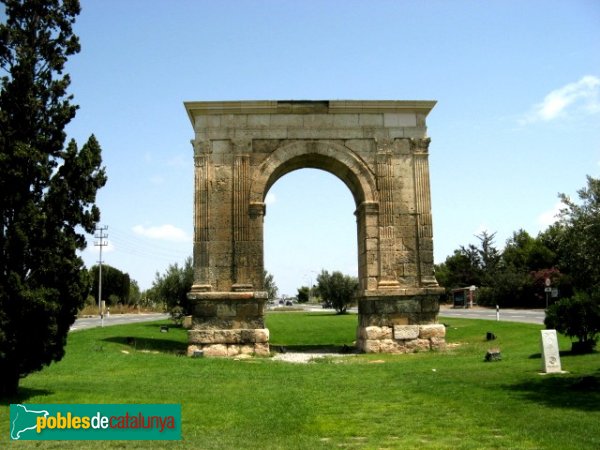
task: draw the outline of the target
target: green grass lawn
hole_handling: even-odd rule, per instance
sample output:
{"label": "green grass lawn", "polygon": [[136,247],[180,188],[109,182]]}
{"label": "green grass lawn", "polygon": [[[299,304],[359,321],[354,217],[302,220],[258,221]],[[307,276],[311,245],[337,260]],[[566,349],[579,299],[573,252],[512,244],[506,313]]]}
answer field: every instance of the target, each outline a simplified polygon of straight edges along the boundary
{"label": "green grass lawn", "polygon": [[[539,325],[446,318],[449,350],[408,355],[361,355],[304,365],[272,361],[268,357],[245,360],[188,358],[180,355],[186,348],[186,331],[176,328],[160,334],[158,323],[145,323],[74,332],[70,336],[64,360],[22,380],[22,394],[12,402],[33,403],[182,403],[182,442],[137,441],[73,442],[8,442],[8,403],[0,404],[0,446],[8,445],[12,448],[166,448],[214,449],[271,448],[281,449],[356,448],[381,449],[387,448],[472,449],[504,448],[527,449],[600,449],[600,353],[582,356],[569,355],[570,342],[561,337],[562,365],[569,374],[540,376]],[[267,316],[272,344],[293,348],[351,344],[354,339],[356,316],[295,313],[274,313]],[[503,358],[501,362],[483,363],[484,352],[492,346],[501,348]],[[499,338],[491,344],[485,341],[485,332],[493,331]]]}

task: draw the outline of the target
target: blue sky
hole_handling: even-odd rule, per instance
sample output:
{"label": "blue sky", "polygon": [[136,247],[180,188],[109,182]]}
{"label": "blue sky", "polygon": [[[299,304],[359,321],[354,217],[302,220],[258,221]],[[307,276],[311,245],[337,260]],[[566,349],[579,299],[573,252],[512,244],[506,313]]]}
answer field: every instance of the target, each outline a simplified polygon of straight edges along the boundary
{"label": "blue sky", "polygon": [[[70,59],[67,69],[72,78],[71,90],[80,109],[67,130],[81,145],[92,132],[100,139],[109,182],[97,197],[104,225],[108,225],[109,245],[103,254],[105,262],[129,273],[144,289],[150,287],[156,271],[162,272],[169,263],[182,262],[192,251],[193,168],[191,140],[194,134],[182,102],[195,100],[364,99],[435,100],[439,102],[428,118],[436,263],[444,260],[453,250],[476,240],[474,235],[484,230],[497,233],[498,247],[519,227],[535,234],[550,224],[561,191],[572,195],[585,184],[585,175],[600,176],[600,2],[593,0],[553,1],[238,1],[84,0],[75,30],[80,37],[83,51]],[[356,230],[352,197],[343,183],[328,173],[304,169],[285,176],[270,189],[265,227],[265,264],[284,294],[294,295],[298,286],[314,281],[321,268],[356,274]],[[98,260],[98,248],[92,246],[82,255],[89,266]]]}

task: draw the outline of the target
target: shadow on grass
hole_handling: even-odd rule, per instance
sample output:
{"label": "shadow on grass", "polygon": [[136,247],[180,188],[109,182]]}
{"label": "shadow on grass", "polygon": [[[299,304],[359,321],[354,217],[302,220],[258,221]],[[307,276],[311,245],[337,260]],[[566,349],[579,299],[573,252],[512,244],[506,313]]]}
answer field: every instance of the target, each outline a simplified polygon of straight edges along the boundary
{"label": "shadow on grass", "polygon": [[161,326],[165,325],[170,327],[171,328],[181,328],[181,326],[179,325],[174,324],[174,322],[168,318],[164,318],[166,319],[159,319],[154,321],[138,322],[139,325],[149,327],[154,327]]}
{"label": "shadow on grass", "polygon": [[279,313],[292,312],[296,313],[296,315],[300,316],[305,315],[303,316],[318,317],[326,317],[337,316],[342,317],[357,316],[357,314],[349,313],[339,314],[335,312],[324,310],[326,311],[316,311],[296,310],[292,311],[288,310],[289,311],[283,310],[268,310],[267,315],[270,313]]}
{"label": "shadow on grass", "polygon": [[119,337],[110,337],[103,339],[103,341],[125,345],[130,347],[135,350],[142,351],[140,350],[157,351],[163,353],[185,354],[187,349],[187,345],[188,344],[172,340],[154,338],[117,336]]}
{"label": "shadow on grass", "polygon": [[53,394],[55,392],[45,389],[39,389],[33,388],[19,387],[19,391],[16,395],[8,397],[0,397],[0,405],[6,406],[11,404],[24,403],[29,399],[33,397],[40,396],[45,396]]}
{"label": "shadow on grass", "polygon": [[[559,351],[559,354],[560,358],[577,357],[587,354],[590,354],[597,353],[597,350],[594,351],[590,353],[586,353],[574,352],[571,350],[566,350],[562,351]],[[536,353],[534,353],[529,356],[528,359],[541,359],[542,356],[540,352]]]}
{"label": "shadow on grass", "polygon": [[529,381],[512,385],[505,385],[506,389],[520,393],[524,399],[534,402],[540,403],[555,408],[559,408],[576,409],[584,411],[600,411],[600,369],[595,374],[582,376],[555,375],[545,375],[534,381]]}
{"label": "shadow on grass", "polygon": [[343,314],[339,314],[335,312],[311,312],[305,314],[312,317],[329,317],[333,316],[344,317],[356,316],[356,314],[345,313]]}

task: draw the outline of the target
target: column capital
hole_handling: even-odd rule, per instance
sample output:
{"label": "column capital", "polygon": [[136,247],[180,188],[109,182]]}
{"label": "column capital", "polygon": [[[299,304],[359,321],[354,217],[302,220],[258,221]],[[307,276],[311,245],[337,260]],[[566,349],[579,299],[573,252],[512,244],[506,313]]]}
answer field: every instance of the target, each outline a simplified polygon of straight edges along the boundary
{"label": "column capital", "polygon": [[432,139],[428,138],[412,138],[411,140],[410,138],[410,143],[411,151],[414,153],[428,153],[429,145]]}
{"label": "column capital", "polygon": [[384,153],[382,154],[390,153],[393,151],[394,143],[395,140],[392,138],[383,137],[385,138],[375,138],[377,153],[378,151],[378,154]]}
{"label": "column capital", "polygon": [[211,143],[209,140],[197,140],[193,139],[190,141],[193,147],[194,151],[194,155],[208,154],[212,152]]}

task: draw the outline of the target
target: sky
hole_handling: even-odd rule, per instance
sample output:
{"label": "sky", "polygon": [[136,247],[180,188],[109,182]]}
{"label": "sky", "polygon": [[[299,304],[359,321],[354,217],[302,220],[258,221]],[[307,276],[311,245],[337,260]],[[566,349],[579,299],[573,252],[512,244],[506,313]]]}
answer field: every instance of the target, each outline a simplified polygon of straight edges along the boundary
{"label": "sky", "polygon": [[[144,290],[151,286],[156,274],[192,255],[193,217],[193,132],[183,101],[258,100],[438,100],[428,120],[435,259],[438,264],[460,246],[478,242],[475,236],[485,230],[496,233],[496,243],[501,249],[513,232],[523,228],[534,236],[553,222],[560,192],[574,196],[586,183],[586,175],[600,176],[600,2],[593,0],[551,1],[445,1],[267,0],[263,1],[81,0],[82,12],[74,27],[83,51],[69,60],[66,70],[72,77],[70,91],[80,108],[66,132],[82,146],[92,132],[101,144],[109,181],[96,198],[108,236],[102,261],[130,274]],[[294,295],[298,286],[313,283],[321,269],[357,274],[355,206],[347,186],[328,172],[304,169],[284,176],[268,192],[265,222],[265,268],[273,274],[281,294]],[[99,249],[92,238],[83,258],[89,267],[97,262]]]}

